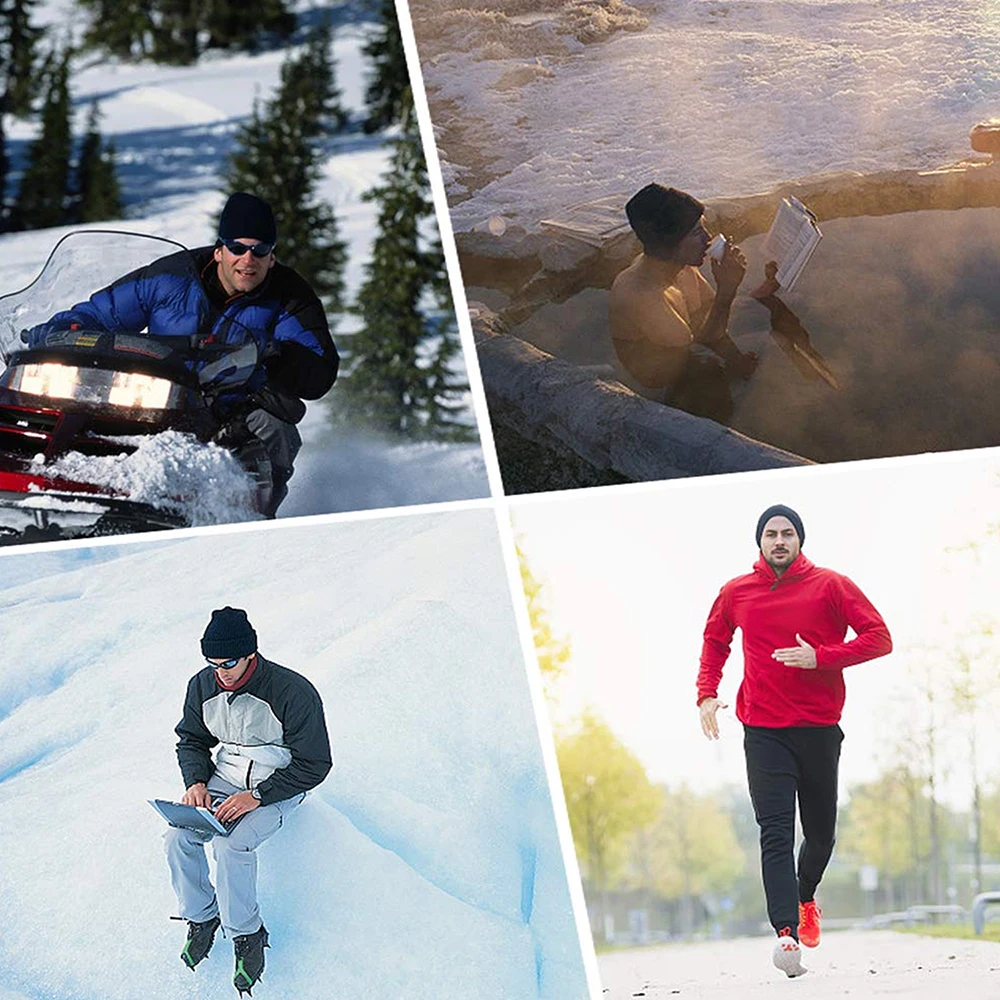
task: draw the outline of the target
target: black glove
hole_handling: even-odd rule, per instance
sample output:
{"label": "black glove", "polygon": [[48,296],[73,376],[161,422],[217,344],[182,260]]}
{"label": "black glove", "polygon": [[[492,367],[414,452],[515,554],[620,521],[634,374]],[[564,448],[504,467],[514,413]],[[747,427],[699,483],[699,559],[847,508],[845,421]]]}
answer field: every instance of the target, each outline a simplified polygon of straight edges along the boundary
{"label": "black glove", "polygon": [[211,440],[221,447],[233,451],[245,444],[254,437],[247,425],[245,413],[238,413],[228,418],[219,428],[213,436]]}
{"label": "black glove", "polygon": [[267,384],[249,397],[249,402],[279,419],[288,423],[296,424],[301,421],[306,411],[306,406],[300,399],[271,385]]}
{"label": "black glove", "polygon": [[46,336],[53,328],[47,322],[28,329],[22,329],[20,332],[20,340],[30,348],[34,349],[42,345]]}

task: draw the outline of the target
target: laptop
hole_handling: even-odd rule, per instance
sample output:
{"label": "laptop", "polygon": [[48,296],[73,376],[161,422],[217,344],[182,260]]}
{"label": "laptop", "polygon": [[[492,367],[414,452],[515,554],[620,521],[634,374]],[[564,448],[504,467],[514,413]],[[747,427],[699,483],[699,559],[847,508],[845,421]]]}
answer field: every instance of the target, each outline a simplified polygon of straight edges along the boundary
{"label": "laptop", "polygon": [[235,824],[225,825],[216,818],[209,809],[160,799],[147,800],[169,825],[173,827],[192,830],[203,834],[227,836]]}

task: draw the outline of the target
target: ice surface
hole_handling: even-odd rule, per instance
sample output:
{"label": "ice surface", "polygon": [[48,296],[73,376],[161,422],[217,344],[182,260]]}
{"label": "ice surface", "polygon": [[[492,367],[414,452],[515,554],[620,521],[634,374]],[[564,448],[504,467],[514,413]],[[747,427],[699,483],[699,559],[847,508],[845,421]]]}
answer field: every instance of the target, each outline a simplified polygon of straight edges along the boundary
{"label": "ice surface", "polygon": [[[116,558],[80,563],[80,550],[65,552],[65,572],[0,590],[0,816],[0,891],[6,928],[0,939],[0,968],[5,986],[35,1000],[115,1000],[231,997],[232,945],[220,937],[210,958],[192,975],[178,959],[184,926],[166,920],[176,910],[162,849],[162,823],[143,800],[181,793],[172,738],[188,676],[202,665],[197,643],[212,608],[228,603],[246,607],[266,655],[309,676],[323,696],[337,767],[260,852],[260,906],[273,940],[260,997],[351,1000],[378,996],[438,1000],[443,997],[581,999],[587,995],[580,954],[492,512],[467,511],[342,525],[288,525],[286,529],[115,546]],[[0,589],[5,566],[32,556],[0,557]]]}
{"label": "ice surface", "polygon": [[[127,219],[103,222],[92,228],[117,228],[165,236],[189,247],[205,246],[215,238],[212,228],[224,201],[220,174],[238,124],[248,116],[255,98],[267,98],[278,83],[280,66],[287,53],[280,51],[249,55],[210,54],[194,67],[135,65],[83,58],[71,79],[77,133],[82,135],[90,101],[100,97],[103,135],[115,140]],[[282,517],[383,506],[381,498],[389,495],[395,505],[489,496],[489,488],[480,446],[445,445],[434,448],[432,461],[427,446],[385,445],[353,432],[333,432],[324,403],[310,404],[300,430],[306,443],[299,457],[289,496],[279,513]],[[364,135],[359,123],[365,113],[364,94],[369,68],[361,48],[373,28],[367,6],[359,4],[318,3],[302,9],[311,15],[330,7],[336,27],[333,48],[344,105],[356,119],[352,131],[330,138],[319,194],[333,204],[350,259],[345,273],[348,297],[357,292],[375,233],[378,205],[362,201],[362,194],[376,184],[389,163],[383,135]],[[4,266],[0,281],[0,294],[20,289],[35,277],[57,240],[72,228],[61,228],[0,236]],[[15,175],[22,165],[27,142],[36,135],[37,122],[12,122],[7,144]],[[50,0],[40,6],[41,20],[59,23],[66,0]],[[336,340],[338,328],[351,329],[354,317],[331,317]],[[358,454],[366,460],[345,469],[343,455]],[[232,520],[229,506],[215,520]]]}
{"label": "ice surface", "polygon": [[666,0],[646,8],[649,27],[605,33],[600,44],[583,45],[567,17],[582,4],[505,0],[471,3],[461,13],[433,0],[413,0],[414,22],[436,121],[457,230],[467,230],[496,215],[530,228],[562,207],[611,194],[630,194],[652,179],[686,188],[701,197],[746,193],[809,174],[830,171],[936,167],[969,154],[968,129],[1000,109],[1000,43],[996,5],[972,0],[912,0],[880,3],[869,0]]}

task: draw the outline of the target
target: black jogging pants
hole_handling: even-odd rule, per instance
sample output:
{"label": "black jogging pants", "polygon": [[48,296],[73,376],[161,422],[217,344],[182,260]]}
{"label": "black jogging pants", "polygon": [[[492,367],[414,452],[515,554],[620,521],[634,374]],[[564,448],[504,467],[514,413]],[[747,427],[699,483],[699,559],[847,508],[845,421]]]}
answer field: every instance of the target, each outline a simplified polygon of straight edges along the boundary
{"label": "black jogging pants", "polygon": [[[837,774],[843,733],[838,724],[832,726],[773,728],[745,726],[744,744],[750,795],[760,832],[761,866],[769,921],[777,932],[787,927],[797,938],[798,904],[812,899],[831,856],[834,845],[837,807]],[[804,838],[799,852],[797,870],[794,857],[796,799]]]}

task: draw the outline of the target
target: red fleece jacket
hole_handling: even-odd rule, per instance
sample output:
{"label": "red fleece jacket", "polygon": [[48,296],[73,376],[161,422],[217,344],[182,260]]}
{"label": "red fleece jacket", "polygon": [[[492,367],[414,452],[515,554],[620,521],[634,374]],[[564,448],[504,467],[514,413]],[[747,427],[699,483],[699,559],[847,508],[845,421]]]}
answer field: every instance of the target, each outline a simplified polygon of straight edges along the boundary
{"label": "red fleece jacket", "polygon": [[[751,572],[726,583],[712,607],[706,626],[697,684],[699,705],[704,698],[715,697],[736,628],[742,629],[744,676],[737,695],[736,712],[738,719],[748,725],[773,728],[830,725],[839,722],[846,695],[842,669],[886,654],[892,650],[891,637],[880,614],[851,580],[829,569],[818,567],[800,553],[780,578],[761,556]],[[787,666],[772,658],[775,649],[797,646],[796,632],[816,650],[817,669],[806,669]],[[857,637],[845,643],[848,625]]]}

